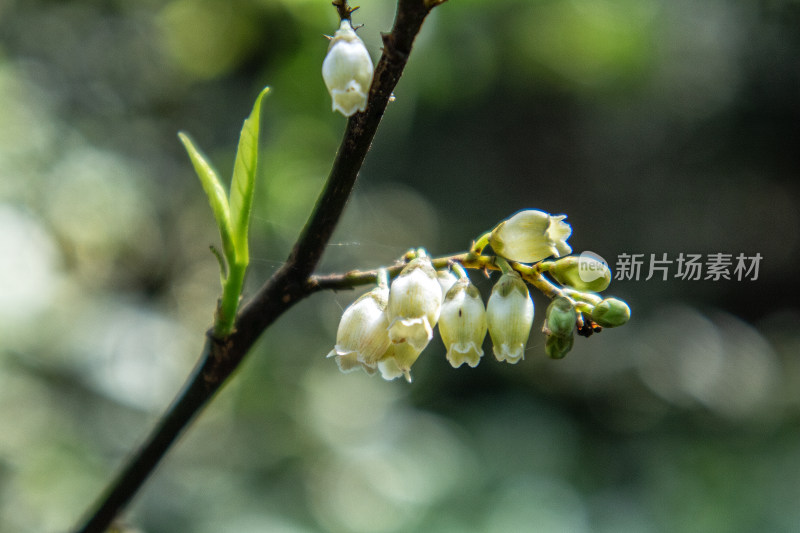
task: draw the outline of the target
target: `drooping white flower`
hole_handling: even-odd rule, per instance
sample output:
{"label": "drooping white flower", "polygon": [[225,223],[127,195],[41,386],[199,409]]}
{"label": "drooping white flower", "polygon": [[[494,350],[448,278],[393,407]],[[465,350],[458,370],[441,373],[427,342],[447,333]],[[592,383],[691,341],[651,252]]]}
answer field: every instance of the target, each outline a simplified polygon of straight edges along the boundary
{"label": "drooping white flower", "polygon": [[538,210],[524,210],[517,213],[494,228],[489,239],[489,243],[496,254],[510,260],[525,263],[534,263],[551,256],[559,257],[571,253],[571,248],[566,242],[571,234],[571,227],[564,220],[567,215],[560,215],[554,216]]}
{"label": "drooping white flower", "polygon": [[439,330],[444,344],[447,349],[447,359],[455,369],[465,363],[472,367],[476,367],[483,355],[482,344],[487,332],[487,324],[485,308],[479,292],[472,283],[465,277],[458,280],[448,292],[442,305],[439,323]]}
{"label": "drooping white flower", "polygon": [[399,275],[391,284],[387,311],[389,322],[389,335],[391,342],[397,344],[406,342],[417,350],[422,351],[431,339],[433,328],[438,321],[443,297],[436,273],[428,257],[424,256],[414,259],[406,265]]}
{"label": "drooping white flower", "polygon": [[411,366],[415,363],[422,351],[417,349],[413,346],[406,342],[396,344],[391,344],[387,351],[378,363],[377,367],[384,379],[388,381],[403,376],[407,382],[411,383],[412,379],[410,372]]}
{"label": "drooping white flower", "polygon": [[388,321],[385,311],[388,303],[389,289],[385,286],[378,286],[355,301],[344,311],[338,327],[336,344],[327,357],[335,357],[340,369],[344,372],[355,370],[362,366],[369,373],[373,373],[377,366],[378,361],[386,352],[391,342],[387,333]]}
{"label": "drooping white flower", "polygon": [[442,270],[437,272],[437,278],[440,285],[442,289],[443,296],[445,296],[449,290],[456,282],[458,278],[449,270]]}
{"label": "drooping white flower", "polygon": [[493,288],[487,307],[487,316],[488,330],[493,343],[493,352],[498,361],[504,361],[514,364],[524,358],[524,352],[534,318],[534,307],[525,283],[517,273],[511,272],[503,274]]}
{"label": "drooping white flower", "polygon": [[369,375],[373,375],[377,370],[377,366],[370,366],[358,360],[356,352],[351,352],[344,355],[336,355],[335,359],[338,367],[342,373],[349,373],[361,369],[365,371]]}
{"label": "drooping white flower", "polygon": [[363,42],[356,34],[349,20],[345,19],[341,21],[340,27],[331,39],[327,54],[323,62],[322,69],[323,78],[332,100],[332,109],[339,112],[348,117],[358,112],[366,109],[369,89],[373,78],[373,63]]}

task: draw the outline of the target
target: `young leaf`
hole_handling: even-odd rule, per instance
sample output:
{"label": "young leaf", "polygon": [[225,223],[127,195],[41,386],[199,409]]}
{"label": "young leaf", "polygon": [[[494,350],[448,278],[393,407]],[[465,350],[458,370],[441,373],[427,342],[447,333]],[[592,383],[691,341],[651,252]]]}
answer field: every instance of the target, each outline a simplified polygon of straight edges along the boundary
{"label": "young leaf", "polygon": [[234,247],[236,255],[236,261],[240,264],[246,265],[249,261],[248,240],[248,229],[253,197],[257,166],[261,101],[270,89],[266,86],[257,98],[249,118],[245,120],[241,133],[234,167],[230,197],[230,208]]}
{"label": "young leaf", "polygon": [[235,256],[232,238],[230,210],[226,193],[216,173],[203,154],[195,145],[192,139],[185,132],[179,132],[178,136],[186,149],[207,196],[220,232],[222,242],[223,252],[228,261],[232,262]]}

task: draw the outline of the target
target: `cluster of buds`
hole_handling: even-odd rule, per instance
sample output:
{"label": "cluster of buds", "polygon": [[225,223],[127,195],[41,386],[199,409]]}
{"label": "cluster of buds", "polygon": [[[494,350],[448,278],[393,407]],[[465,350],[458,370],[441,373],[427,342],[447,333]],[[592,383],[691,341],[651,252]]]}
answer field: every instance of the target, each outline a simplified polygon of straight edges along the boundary
{"label": "cluster of buds", "polygon": [[[630,319],[630,310],[626,303],[616,298],[603,298],[597,294],[607,288],[612,274],[603,260],[591,254],[569,255],[572,251],[567,242],[572,230],[562,215],[554,216],[538,210],[524,210],[504,221],[476,241],[469,252],[433,260],[421,249],[409,255],[390,287],[387,270],[379,269],[377,286],[357,300],[346,309],[340,321],[335,348],[327,355],[335,358],[342,372],[361,369],[372,375],[377,372],[389,380],[402,376],[411,381],[410,369],[431,340],[437,324],[451,365],[456,368],[464,364],[475,368],[483,356],[484,338],[489,334],[497,361],[515,364],[523,359],[534,318],[534,304],[529,291],[530,284],[552,299],[547,309],[543,327],[546,354],[555,359],[563,358],[573,347],[575,332],[588,337],[599,330],[623,325]],[[496,269],[502,272],[485,307],[479,291],[471,282],[464,268],[483,270]]]}

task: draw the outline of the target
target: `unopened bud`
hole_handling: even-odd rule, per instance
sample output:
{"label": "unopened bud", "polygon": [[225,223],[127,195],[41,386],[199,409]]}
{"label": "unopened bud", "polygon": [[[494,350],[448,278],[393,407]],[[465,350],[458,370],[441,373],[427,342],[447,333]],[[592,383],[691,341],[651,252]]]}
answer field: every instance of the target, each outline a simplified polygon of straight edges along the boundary
{"label": "unopened bud", "polygon": [[621,326],[625,324],[630,318],[630,308],[625,302],[615,298],[606,298],[596,305],[590,314],[592,320],[602,327],[609,328]]}
{"label": "unopened bud", "polygon": [[564,337],[571,336],[576,324],[577,314],[572,303],[567,298],[559,297],[553,300],[549,305],[546,312],[546,317],[543,330],[547,335],[552,335]]}
{"label": "unopened bud", "polygon": [[606,289],[610,284],[612,275],[610,270],[605,262],[589,253],[584,253],[579,256],[572,256],[564,257],[553,262],[547,272],[557,281],[562,284],[580,291],[600,292]]}
{"label": "unopened bud", "polygon": [[574,336],[570,332],[570,335],[565,337],[554,335],[548,335],[546,339],[545,350],[548,356],[554,359],[561,359],[572,349],[574,341]]}

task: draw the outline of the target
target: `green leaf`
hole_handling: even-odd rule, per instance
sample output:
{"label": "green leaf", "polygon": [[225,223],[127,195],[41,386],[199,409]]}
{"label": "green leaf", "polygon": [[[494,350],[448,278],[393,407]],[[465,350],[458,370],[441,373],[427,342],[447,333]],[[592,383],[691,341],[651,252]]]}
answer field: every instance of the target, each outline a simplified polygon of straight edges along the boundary
{"label": "green leaf", "polygon": [[186,149],[207,196],[220,232],[224,254],[228,261],[232,262],[235,257],[234,245],[232,237],[230,210],[226,193],[216,173],[201,151],[195,145],[192,139],[185,132],[179,132],[178,136]]}
{"label": "green leaf", "polygon": [[249,262],[248,239],[248,230],[253,198],[257,167],[259,137],[261,101],[270,89],[266,86],[257,98],[249,118],[245,120],[240,136],[231,185],[230,208],[234,247],[237,263],[245,265]]}

